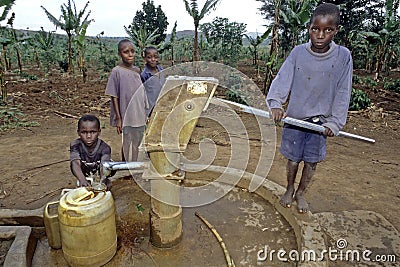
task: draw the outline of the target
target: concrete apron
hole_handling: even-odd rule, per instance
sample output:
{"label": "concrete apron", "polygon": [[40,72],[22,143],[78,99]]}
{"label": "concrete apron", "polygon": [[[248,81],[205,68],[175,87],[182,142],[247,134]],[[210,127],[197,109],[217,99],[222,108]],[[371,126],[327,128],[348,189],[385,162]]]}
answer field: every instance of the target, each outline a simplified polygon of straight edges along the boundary
{"label": "concrete apron", "polygon": [[[196,168],[203,168],[209,171],[221,173],[229,173],[229,175],[242,177],[236,186],[249,190],[251,182],[259,181],[263,184],[253,192],[269,202],[287,221],[294,230],[296,237],[297,251],[301,257],[303,251],[307,257],[309,252],[315,252],[316,257],[315,260],[306,260],[298,262],[298,266],[339,266],[343,267],[348,266],[353,266],[358,263],[368,266],[397,266],[400,259],[400,236],[398,230],[388,221],[381,215],[375,212],[364,210],[360,210],[337,212],[324,212],[312,214],[310,211],[304,214],[298,213],[295,203],[291,208],[285,208],[280,205],[279,201],[280,197],[285,193],[285,188],[271,181],[257,175],[240,170],[218,166],[202,166],[196,165]],[[362,258],[362,253],[368,250],[373,252],[368,256],[372,261],[367,261]],[[385,257],[386,262],[378,262],[375,258],[376,255]],[[350,253],[358,253],[361,255],[358,261],[355,254]],[[331,257],[328,255],[329,251],[335,252]],[[204,183],[204,181],[192,180],[198,183]],[[320,260],[321,255],[325,255],[324,260]],[[344,245],[339,242],[345,242],[345,247],[340,247]]]}

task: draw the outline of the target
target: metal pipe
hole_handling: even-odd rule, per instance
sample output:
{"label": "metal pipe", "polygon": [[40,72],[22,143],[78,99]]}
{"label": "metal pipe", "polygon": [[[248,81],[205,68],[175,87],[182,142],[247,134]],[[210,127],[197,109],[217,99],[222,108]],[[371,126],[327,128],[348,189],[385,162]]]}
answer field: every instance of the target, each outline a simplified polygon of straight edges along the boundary
{"label": "metal pipe", "polygon": [[[218,101],[224,102],[235,106],[241,109],[240,111],[262,117],[270,118],[270,112],[262,110],[234,102],[223,99],[213,97],[212,102],[217,105],[222,105]],[[281,121],[292,125],[322,133],[326,131],[324,126],[305,121],[289,117],[284,117]],[[369,138],[354,134],[348,133],[343,131],[339,131],[338,136],[342,136],[372,143],[376,143],[374,139]]]}
{"label": "metal pipe", "polygon": [[149,167],[149,162],[115,162],[111,161],[109,162],[103,162],[102,165],[102,177],[101,181],[106,177],[110,175],[111,171],[122,170],[133,170],[142,171],[147,168]]}

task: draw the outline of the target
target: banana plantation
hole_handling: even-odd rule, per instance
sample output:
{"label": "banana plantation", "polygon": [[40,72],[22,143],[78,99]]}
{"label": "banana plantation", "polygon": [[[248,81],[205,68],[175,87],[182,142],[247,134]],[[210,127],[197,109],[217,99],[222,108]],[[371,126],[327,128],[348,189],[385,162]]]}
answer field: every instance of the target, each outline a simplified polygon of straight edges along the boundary
{"label": "banana plantation", "polygon": [[[166,18],[161,6],[155,7],[151,0],[142,3],[143,9],[138,11],[132,18],[132,24],[125,28],[126,37],[132,40],[136,46],[139,56],[144,47],[151,45],[158,47],[164,61],[175,62],[184,62],[196,60],[219,62],[236,67],[239,61],[251,62],[265,80],[266,87],[293,46],[308,41],[306,26],[312,10],[321,1],[313,0],[298,1],[294,0],[256,0],[262,3],[261,12],[265,17],[265,24],[270,25],[265,33],[260,33],[256,36],[247,35],[245,31],[246,26],[245,22],[232,22],[225,18],[216,17],[212,22],[202,24],[201,20],[207,15],[211,16],[219,1],[207,0],[203,7],[199,7],[196,1],[183,0],[187,12],[193,19],[194,34],[180,36],[176,31],[176,26],[179,21],[175,21],[175,26],[170,34],[166,32],[168,21],[175,18]],[[109,38],[102,33],[95,36],[86,36],[86,30],[96,18],[92,17],[89,2],[80,10],[73,1],[69,0],[58,10],[48,10],[42,5],[43,12],[54,25],[64,31],[66,35],[60,35],[42,28],[39,32],[25,31],[14,28],[13,24],[16,14],[11,12],[14,1],[0,1],[4,9],[1,19],[0,39],[2,47],[1,64],[3,71],[10,72],[29,73],[29,67],[36,67],[48,71],[55,69],[82,74],[84,80],[88,66],[107,72],[115,65],[118,60],[115,49],[118,38]],[[342,10],[341,29],[336,42],[351,49],[354,61],[354,69],[362,69],[375,75],[374,80],[380,80],[388,76],[389,72],[398,68],[400,61],[399,57],[400,45],[398,41],[400,36],[399,0],[364,1],[326,1],[339,4]],[[137,56],[137,64],[141,66],[141,59]]]}

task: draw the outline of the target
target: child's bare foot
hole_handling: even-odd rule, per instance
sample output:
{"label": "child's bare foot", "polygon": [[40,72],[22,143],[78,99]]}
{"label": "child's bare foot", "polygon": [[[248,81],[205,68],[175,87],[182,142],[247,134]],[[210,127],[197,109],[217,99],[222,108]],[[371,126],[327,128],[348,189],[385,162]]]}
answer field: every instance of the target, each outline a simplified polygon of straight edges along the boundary
{"label": "child's bare foot", "polygon": [[309,206],[306,200],[302,194],[296,194],[295,197],[295,199],[297,203],[297,208],[299,213],[307,213],[309,210]]}
{"label": "child's bare foot", "polygon": [[285,193],[280,199],[280,203],[283,207],[290,208],[293,201],[294,188],[289,188],[291,189],[287,189]]}

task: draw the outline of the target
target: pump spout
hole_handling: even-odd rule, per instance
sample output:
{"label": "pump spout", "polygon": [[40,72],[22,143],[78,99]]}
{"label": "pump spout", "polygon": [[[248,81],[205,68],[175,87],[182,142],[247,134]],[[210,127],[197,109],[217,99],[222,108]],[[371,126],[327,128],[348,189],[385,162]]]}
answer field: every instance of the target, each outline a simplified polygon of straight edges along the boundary
{"label": "pump spout", "polygon": [[112,171],[124,170],[128,170],[142,172],[147,168],[149,167],[149,163],[147,162],[115,162],[109,161],[111,162],[103,162],[102,165],[101,170],[102,168],[102,173],[101,182],[108,176],[110,175]]}

